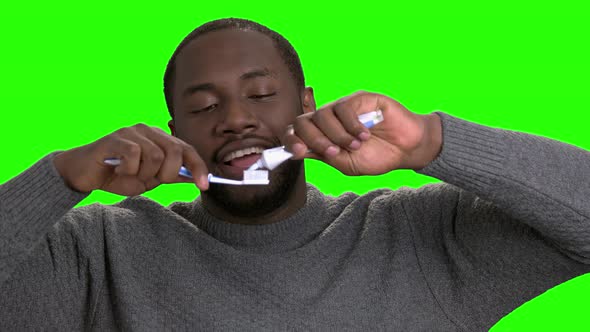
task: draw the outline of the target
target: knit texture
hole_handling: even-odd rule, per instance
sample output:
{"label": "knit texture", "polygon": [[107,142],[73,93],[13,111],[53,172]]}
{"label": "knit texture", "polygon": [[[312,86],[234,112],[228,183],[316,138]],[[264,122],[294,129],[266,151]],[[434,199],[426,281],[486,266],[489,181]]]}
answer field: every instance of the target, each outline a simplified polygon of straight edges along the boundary
{"label": "knit texture", "polygon": [[215,218],[203,207],[200,196],[190,203],[180,202],[165,207],[143,196],[130,197],[115,205],[94,204],[73,209],[86,195],[69,189],[53,166],[53,152],[0,187],[0,330],[134,330],[138,331],[219,330],[261,331],[311,330],[485,331],[520,305],[556,285],[590,271],[590,153],[570,145],[527,134],[485,127],[440,113],[443,125],[443,149],[438,158],[419,172],[445,181],[420,188],[380,189],[361,195],[349,192],[337,197],[323,195],[313,184],[307,184],[307,203],[291,217],[271,225],[237,225]]}

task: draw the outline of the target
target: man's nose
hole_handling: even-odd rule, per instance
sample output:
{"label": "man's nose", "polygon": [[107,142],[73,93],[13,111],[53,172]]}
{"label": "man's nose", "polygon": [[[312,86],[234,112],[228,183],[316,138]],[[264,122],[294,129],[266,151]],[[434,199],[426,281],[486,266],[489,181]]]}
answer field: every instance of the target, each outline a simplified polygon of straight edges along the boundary
{"label": "man's nose", "polygon": [[222,112],[221,118],[218,126],[217,127],[218,134],[224,135],[231,134],[244,134],[255,130],[258,128],[259,122],[255,114],[244,105],[236,101],[227,104],[225,108]]}

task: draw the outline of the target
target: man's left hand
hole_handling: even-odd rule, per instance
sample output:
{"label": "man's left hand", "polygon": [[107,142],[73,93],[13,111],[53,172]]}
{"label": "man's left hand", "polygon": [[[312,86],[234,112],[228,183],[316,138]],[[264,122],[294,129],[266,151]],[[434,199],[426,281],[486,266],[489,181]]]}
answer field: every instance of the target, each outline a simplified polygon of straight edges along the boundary
{"label": "man's left hand", "polygon": [[[417,170],[423,168],[436,158],[442,148],[442,127],[440,118],[437,114],[420,115],[411,112],[398,102],[386,96],[374,93],[358,92],[326,105],[316,111],[298,116],[283,138],[286,149],[294,154],[293,159],[310,158],[320,160],[336,168],[346,175],[377,175],[386,173],[396,169],[410,169]],[[358,119],[358,115],[381,109],[385,120],[368,130]]]}

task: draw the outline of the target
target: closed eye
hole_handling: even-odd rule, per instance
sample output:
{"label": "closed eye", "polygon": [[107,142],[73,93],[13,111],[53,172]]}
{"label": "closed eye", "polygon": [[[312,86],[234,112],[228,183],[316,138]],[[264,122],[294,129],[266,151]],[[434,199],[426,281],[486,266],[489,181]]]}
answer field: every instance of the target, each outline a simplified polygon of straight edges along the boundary
{"label": "closed eye", "polygon": [[275,93],[272,93],[268,94],[258,94],[250,95],[249,98],[254,99],[263,99],[271,97],[277,94]]}
{"label": "closed eye", "polygon": [[215,110],[217,108],[218,104],[212,104],[208,106],[207,107],[192,111],[192,113],[205,112],[207,112]]}

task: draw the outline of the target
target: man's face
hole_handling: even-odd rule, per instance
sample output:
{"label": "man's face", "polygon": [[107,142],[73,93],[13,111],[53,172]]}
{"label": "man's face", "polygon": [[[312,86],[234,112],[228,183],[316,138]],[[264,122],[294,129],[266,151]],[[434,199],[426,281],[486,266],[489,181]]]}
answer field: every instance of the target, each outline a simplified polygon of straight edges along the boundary
{"label": "man's face", "polygon": [[[258,32],[227,29],[206,34],[190,42],[178,55],[176,62],[176,75],[173,94],[175,119],[169,123],[174,134],[193,146],[207,165],[210,173],[222,177],[242,180],[243,168],[233,166],[223,161],[231,152],[253,146],[268,148],[281,145],[279,138],[283,135],[286,129],[303,110],[304,98],[307,110],[314,110],[312,90],[300,91],[294,79],[270,38]],[[239,186],[210,184],[210,189],[202,194],[229,213],[236,216],[253,217],[266,214],[276,209],[284,203],[295,188],[295,183],[303,176],[303,162],[290,160],[269,173],[270,185],[264,186],[257,185]],[[309,98],[313,106],[309,107]]]}

